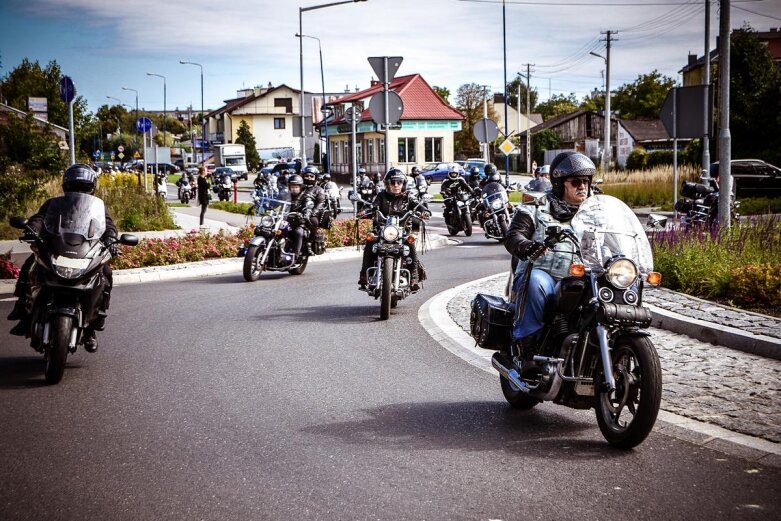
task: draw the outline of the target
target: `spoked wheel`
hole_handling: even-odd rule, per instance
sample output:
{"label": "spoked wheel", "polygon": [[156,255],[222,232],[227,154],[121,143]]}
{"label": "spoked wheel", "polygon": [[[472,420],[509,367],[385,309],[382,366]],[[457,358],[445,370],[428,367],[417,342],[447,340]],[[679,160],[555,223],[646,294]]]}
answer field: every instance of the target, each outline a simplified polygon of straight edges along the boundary
{"label": "spoked wheel", "polygon": [[250,246],[247,251],[244,261],[243,268],[243,275],[245,280],[254,282],[258,280],[263,270],[263,266],[260,262],[264,252],[264,248],[257,246]]}
{"label": "spoked wheel", "polygon": [[70,339],[72,330],[73,318],[69,316],[61,315],[53,319],[51,325],[51,342],[45,352],[45,379],[48,384],[56,384],[60,382],[63,376],[67,358]]}
{"label": "spoked wheel", "polygon": [[473,224],[472,219],[470,214],[468,211],[465,213],[464,220],[464,232],[467,237],[471,237],[473,230],[472,231]]}
{"label": "spoked wheel", "polygon": [[530,395],[519,390],[515,390],[510,382],[505,377],[500,375],[500,383],[503,394],[506,400],[513,408],[521,410],[527,410],[534,407],[541,402],[537,399],[530,396]]}
{"label": "spoked wheel", "polygon": [[662,388],[661,370],[658,355],[653,345],[647,337],[629,337],[619,339],[612,349],[612,364],[616,387],[615,391],[609,392],[604,389],[604,376],[601,371],[596,380],[595,410],[600,430],[609,443],[619,448],[630,449],[641,443],[650,432],[655,422],[660,405]]}
{"label": "spoked wheel", "polygon": [[393,258],[388,257],[383,260],[383,266],[381,284],[381,309],[380,318],[383,320],[387,320],[390,315],[393,285],[392,283],[393,267]]}

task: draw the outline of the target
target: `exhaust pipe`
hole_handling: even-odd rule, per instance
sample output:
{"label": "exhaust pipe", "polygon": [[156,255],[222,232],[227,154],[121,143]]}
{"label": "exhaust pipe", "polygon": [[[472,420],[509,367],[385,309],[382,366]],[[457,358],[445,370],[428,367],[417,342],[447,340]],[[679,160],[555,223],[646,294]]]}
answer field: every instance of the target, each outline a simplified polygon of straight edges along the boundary
{"label": "exhaust pipe", "polygon": [[528,394],[533,390],[530,386],[520,379],[518,371],[514,368],[514,364],[508,360],[506,356],[500,352],[496,352],[492,357],[492,365],[503,377],[509,381],[514,390],[523,392]]}

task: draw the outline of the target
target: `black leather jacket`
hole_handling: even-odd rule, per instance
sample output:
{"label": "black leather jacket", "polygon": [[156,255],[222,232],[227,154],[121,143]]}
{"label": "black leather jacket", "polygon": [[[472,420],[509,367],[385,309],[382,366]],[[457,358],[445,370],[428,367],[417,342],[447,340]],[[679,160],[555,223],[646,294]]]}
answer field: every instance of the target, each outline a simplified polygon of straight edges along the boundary
{"label": "black leather jacket", "polygon": [[441,193],[446,197],[450,197],[455,195],[459,190],[463,190],[469,193],[473,192],[466,180],[459,176],[458,178],[454,179],[449,178],[444,180],[441,185]]}
{"label": "black leather jacket", "polygon": [[379,193],[372,204],[372,208],[366,211],[365,217],[373,217],[375,226],[379,225],[377,209],[385,216],[402,216],[409,211],[413,210],[417,207],[418,211],[423,211],[428,212],[428,208],[425,203],[418,207],[420,200],[413,194],[407,192],[395,195],[386,190]]}

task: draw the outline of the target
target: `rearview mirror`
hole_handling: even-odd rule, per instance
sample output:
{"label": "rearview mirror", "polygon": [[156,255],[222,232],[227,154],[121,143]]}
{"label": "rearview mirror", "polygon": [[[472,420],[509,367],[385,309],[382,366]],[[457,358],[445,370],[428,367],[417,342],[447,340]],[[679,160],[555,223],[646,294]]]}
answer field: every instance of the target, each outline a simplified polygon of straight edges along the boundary
{"label": "rearview mirror", "polygon": [[522,195],[522,204],[526,205],[537,206],[545,206],[547,198],[545,192],[524,192]]}
{"label": "rearview mirror", "polygon": [[26,218],[20,217],[11,217],[9,221],[10,226],[14,228],[21,229],[25,229],[28,222]]}
{"label": "rearview mirror", "polygon": [[119,239],[119,242],[124,245],[131,246],[136,246],[139,240],[137,236],[130,234],[122,234]]}
{"label": "rearview mirror", "polygon": [[357,193],[357,192],[351,190],[348,195],[348,199],[351,201],[355,202],[360,201],[361,198],[360,197]]}
{"label": "rearview mirror", "polygon": [[653,228],[666,229],[668,217],[658,214],[654,214],[652,213],[648,215],[647,226]]}

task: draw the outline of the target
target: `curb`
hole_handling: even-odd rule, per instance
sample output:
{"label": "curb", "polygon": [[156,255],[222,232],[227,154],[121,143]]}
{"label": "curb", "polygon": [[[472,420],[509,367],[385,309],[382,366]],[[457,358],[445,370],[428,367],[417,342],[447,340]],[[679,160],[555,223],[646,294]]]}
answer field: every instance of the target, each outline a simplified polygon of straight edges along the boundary
{"label": "curb", "polygon": [[[113,272],[114,286],[207,277],[224,275],[241,272],[243,268],[244,257],[233,257],[171,265],[117,270]],[[342,247],[333,249],[321,255],[310,258],[310,262],[319,262],[338,261],[361,257],[364,249],[352,247]],[[447,237],[438,235],[430,236],[426,246],[427,251],[448,246],[452,243]],[[0,284],[0,295],[13,293],[16,283],[15,279],[1,279]]]}
{"label": "curb", "polygon": [[[666,411],[660,410],[654,430],[678,439],[770,467],[781,468],[781,445],[762,439],[730,431],[724,428],[702,422]],[[498,376],[498,372],[491,366],[491,358],[494,352],[476,347],[473,340],[450,316],[447,310],[447,303],[456,295],[467,287],[495,277],[494,275],[460,285],[433,296],[422,305],[418,313],[418,320],[430,336],[443,347],[468,363],[486,372]]]}

